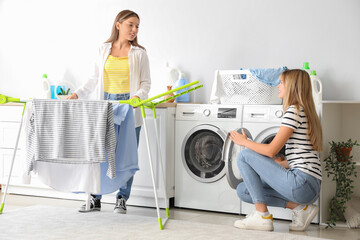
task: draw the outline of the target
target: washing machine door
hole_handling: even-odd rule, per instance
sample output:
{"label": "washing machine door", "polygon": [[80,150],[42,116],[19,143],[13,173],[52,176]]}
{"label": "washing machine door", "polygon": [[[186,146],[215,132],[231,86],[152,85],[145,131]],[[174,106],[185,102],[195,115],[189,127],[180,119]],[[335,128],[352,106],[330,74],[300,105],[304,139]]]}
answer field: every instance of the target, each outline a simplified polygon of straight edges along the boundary
{"label": "washing machine door", "polygon": [[[257,142],[265,144],[270,144],[275,137],[280,128],[281,127],[272,127],[263,131],[256,137],[255,142]],[[275,157],[278,157],[285,158],[285,146],[283,146],[281,150],[279,152]]]}
{"label": "washing machine door", "polygon": [[[225,162],[226,176],[229,184],[231,188],[236,189],[239,183],[241,183],[243,180],[237,165],[237,157],[240,151],[244,149],[245,149],[245,147],[234,144],[234,142],[230,139],[228,135],[225,141],[223,153],[223,161]],[[238,128],[240,129],[236,129],[237,132],[242,133],[242,129],[244,130],[246,135],[248,139],[253,140],[252,136],[248,130],[243,128]]]}
{"label": "washing machine door", "polygon": [[202,124],[195,127],[187,134],[183,142],[181,150],[183,163],[185,168],[190,176],[201,182],[213,182],[222,178],[225,174],[225,164],[222,160],[222,152],[226,134],[223,130],[215,126],[206,124]]}

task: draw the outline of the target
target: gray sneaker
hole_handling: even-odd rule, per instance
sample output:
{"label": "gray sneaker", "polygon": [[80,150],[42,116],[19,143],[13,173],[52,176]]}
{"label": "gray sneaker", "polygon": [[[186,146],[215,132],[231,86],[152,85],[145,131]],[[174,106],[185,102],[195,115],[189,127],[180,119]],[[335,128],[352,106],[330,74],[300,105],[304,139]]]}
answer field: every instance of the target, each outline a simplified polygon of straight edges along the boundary
{"label": "gray sneaker", "polygon": [[126,205],[126,200],[124,198],[120,197],[121,198],[116,199],[116,203],[114,209],[114,213],[125,214],[126,214],[127,210]]}
{"label": "gray sneaker", "polygon": [[90,202],[90,209],[88,210],[86,210],[86,204],[82,205],[78,210],[79,212],[83,212],[86,213],[84,212],[100,211],[101,209],[101,200],[96,198],[92,196],[91,195]]}

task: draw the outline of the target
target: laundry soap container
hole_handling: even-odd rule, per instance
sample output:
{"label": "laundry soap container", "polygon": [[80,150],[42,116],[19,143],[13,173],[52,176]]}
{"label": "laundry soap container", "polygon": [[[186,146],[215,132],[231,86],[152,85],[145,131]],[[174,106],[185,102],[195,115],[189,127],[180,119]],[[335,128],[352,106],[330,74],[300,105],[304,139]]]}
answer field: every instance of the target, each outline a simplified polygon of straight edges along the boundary
{"label": "laundry soap container", "polygon": [[[181,73],[179,79],[175,82],[174,87],[174,89],[181,87],[187,84],[188,84],[187,79],[186,81],[184,73]],[[175,102],[180,103],[184,103],[189,102],[189,93],[184,93],[186,94],[181,95],[177,97],[176,96]],[[176,91],[176,94],[182,93],[184,91],[188,90],[188,88],[186,88]]]}
{"label": "laundry soap container", "polygon": [[[166,83],[167,91],[171,91],[177,78],[178,80],[181,76],[181,71],[176,68],[174,68],[170,67],[168,62],[166,62]],[[175,101],[174,97],[173,99],[174,93],[170,93],[166,95],[165,94],[164,99],[171,98],[166,102],[170,102],[171,103]]]}
{"label": "laundry soap container", "polygon": [[50,82],[47,77],[47,74],[43,74],[42,81],[42,93],[41,98],[47,99],[51,99],[51,87]]}
{"label": "laundry soap container", "polygon": [[310,76],[312,88],[312,92],[315,106],[319,106],[321,104],[322,98],[322,83],[320,79],[317,75],[315,70],[312,70]]}

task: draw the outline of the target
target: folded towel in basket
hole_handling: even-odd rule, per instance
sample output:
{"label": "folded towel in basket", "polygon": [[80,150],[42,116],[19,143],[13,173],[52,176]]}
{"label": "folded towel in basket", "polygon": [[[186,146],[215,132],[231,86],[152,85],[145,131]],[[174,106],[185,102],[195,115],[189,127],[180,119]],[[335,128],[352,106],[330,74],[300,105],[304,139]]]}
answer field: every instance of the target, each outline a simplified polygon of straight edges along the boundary
{"label": "folded towel in basket", "polygon": [[271,68],[257,69],[253,68],[249,68],[249,71],[260,81],[268,85],[273,86],[277,86],[280,82],[279,78],[282,72],[288,69],[286,66],[275,69]]}

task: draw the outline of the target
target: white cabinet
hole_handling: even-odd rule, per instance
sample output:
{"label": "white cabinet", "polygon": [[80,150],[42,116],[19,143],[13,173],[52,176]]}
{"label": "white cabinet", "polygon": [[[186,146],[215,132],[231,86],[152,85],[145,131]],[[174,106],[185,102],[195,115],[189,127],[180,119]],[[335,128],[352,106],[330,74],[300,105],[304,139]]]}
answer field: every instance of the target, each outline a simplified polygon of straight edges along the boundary
{"label": "white cabinet", "polygon": [[[10,104],[8,105],[0,105],[0,183],[3,187],[7,183],[15,146],[20,124],[23,108],[23,104]],[[24,184],[24,180],[28,180],[24,176],[24,170],[26,154],[25,145],[25,136],[24,129],[22,129],[16,154],[8,191],[8,193],[43,196],[58,197],[68,197],[75,194],[62,194],[52,189],[41,182],[33,173],[31,179],[31,184]],[[5,187],[1,189],[4,191]]]}
{"label": "white cabinet", "polygon": [[[22,114],[23,106],[16,106],[0,105],[0,184],[6,184],[14,149]],[[32,175],[31,180],[31,184],[22,184],[23,164],[26,156],[25,145],[25,138],[26,134],[22,131],[19,146],[17,151],[13,170],[8,191],[10,193],[71,199],[85,199],[84,194],[76,194],[60,192],[52,189],[39,181],[36,175]],[[174,197],[174,133],[175,111],[173,106],[168,108],[156,108],[163,165],[165,173],[165,178],[168,200]],[[128,204],[132,205],[147,206],[155,206],[155,203],[146,144],[143,126],[140,134],[139,155],[139,170],[135,175],[130,198]],[[157,149],[154,122],[151,110],[146,109],[148,131],[150,143],[156,183],[160,206],[164,207],[164,196],[162,179],[160,173],[159,155]],[[115,194],[104,195],[102,201],[113,203],[115,202]]]}
{"label": "white cabinet", "polygon": [[[0,184],[6,183],[8,177],[15,146],[19,128],[20,124],[23,107],[21,106],[4,106],[0,108]],[[22,137],[17,149],[16,160],[14,164],[12,183],[20,183],[21,173],[21,165],[19,160],[24,157],[24,142]]]}
{"label": "white cabinet", "polygon": [[[320,154],[322,162],[323,179],[321,191],[320,218],[320,222],[322,223],[326,222],[329,216],[329,202],[335,194],[336,187],[335,182],[331,181],[332,177],[328,178],[324,168],[326,164],[322,161],[329,155],[330,149],[329,141],[345,141],[349,138],[360,141],[360,102],[340,101],[324,101],[322,105],[322,114],[321,118],[323,134],[323,152]],[[355,186],[353,195],[360,196],[360,147],[354,147],[351,154],[353,155],[353,160],[357,162],[358,179],[354,178],[354,182]]]}

